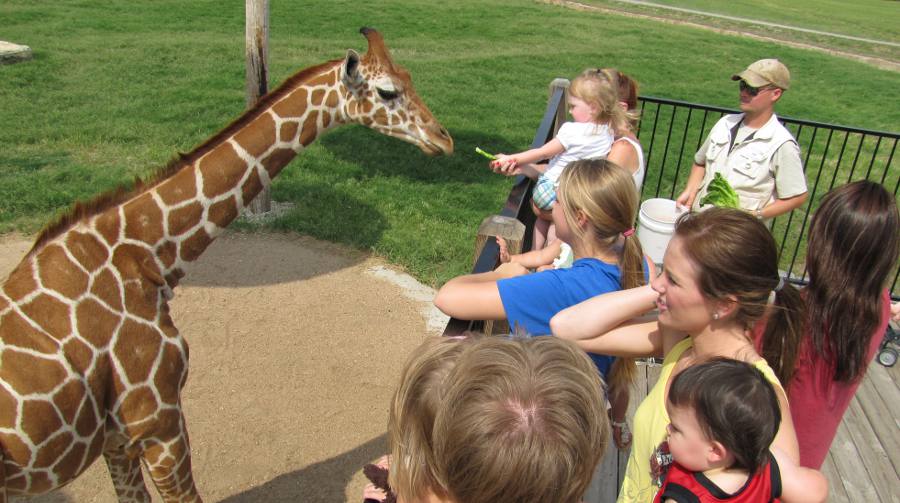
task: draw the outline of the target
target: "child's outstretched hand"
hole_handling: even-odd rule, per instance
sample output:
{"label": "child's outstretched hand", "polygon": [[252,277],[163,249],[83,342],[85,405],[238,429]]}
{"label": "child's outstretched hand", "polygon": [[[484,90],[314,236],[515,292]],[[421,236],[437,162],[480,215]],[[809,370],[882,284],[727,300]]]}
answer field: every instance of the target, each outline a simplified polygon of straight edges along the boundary
{"label": "child's outstretched hand", "polygon": [[498,245],[499,249],[499,259],[501,263],[505,263],[510,262],[511,258],[508,249],[507,243],[504,238],[496,235],[496,241]]}
{"label": "child's outstretched hand", "polygon": [[491,169],[496,173],[502,174],[506,176],[513,176],[520,173],[517,160],[515,156],[503,154],[497,154],[496,159],[490,162]]}

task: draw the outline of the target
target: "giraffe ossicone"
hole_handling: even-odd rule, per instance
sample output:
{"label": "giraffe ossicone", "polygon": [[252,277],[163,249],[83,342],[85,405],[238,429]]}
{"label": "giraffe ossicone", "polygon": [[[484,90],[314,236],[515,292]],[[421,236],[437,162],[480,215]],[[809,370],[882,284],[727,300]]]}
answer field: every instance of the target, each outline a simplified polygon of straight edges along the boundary
{"label": "giraffe ossicone", "polygon": [[76,206],[41,234],[28,254],[6,279],[0,292],[0,482],[0,503],[12,496],[44,494],[72,481],[103,453],[120,503],[151,501],[140,471],[143,462],[164,502],[200,502],[191,472],[191,458],[180,395],[187,376],[188,346],[172,322],[168,304],[172,291],[191,263],[280,171],[301,151],[326,130],[341,124],[358,123],[413,144],[428,154],[451,154],[454,141],[416,94],[407,71],[394,63],[378,31],[362,28],[369,47],[363,56],[350,49],[346,57],[299,71],[227,127],[190,152],[173,161],[152,180],[138,183],[132,190],[111,192]]}

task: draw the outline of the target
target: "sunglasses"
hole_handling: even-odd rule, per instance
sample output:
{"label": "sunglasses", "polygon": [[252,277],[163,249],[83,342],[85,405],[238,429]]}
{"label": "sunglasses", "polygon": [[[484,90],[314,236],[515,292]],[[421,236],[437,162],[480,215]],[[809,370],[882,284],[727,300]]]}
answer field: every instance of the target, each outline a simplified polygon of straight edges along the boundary
{"label": "sunglasses", "polygon": [[745,91],[752,97],[756,96],[761,92],[768,89],[774,89],[774,87],[769,85],[758,87],[753,87],[748,84],[743,80],[739,81],[740,90]]}

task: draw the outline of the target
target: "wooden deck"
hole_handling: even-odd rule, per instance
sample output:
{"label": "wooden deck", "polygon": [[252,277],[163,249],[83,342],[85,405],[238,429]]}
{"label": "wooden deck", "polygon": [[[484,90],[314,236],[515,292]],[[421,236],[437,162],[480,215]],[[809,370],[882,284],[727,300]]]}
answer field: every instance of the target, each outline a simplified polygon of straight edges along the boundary
{"label": "wooden deck", "polygon": [[[835,503],[864,502],[900,503],[900,364],[888,369],[873,361],[864,380],[844,417],[822,470],[830,482],[830,501]],[[619,452],[611,445],[599,467],[584,499],[584,503],[603,503],[614,502],[623,477],[628,455],[627,451]],[[629,418],[633,415],[634,409],[643,399],[660,374],[658,365],[640,363],[639,378],[632,390]]]}

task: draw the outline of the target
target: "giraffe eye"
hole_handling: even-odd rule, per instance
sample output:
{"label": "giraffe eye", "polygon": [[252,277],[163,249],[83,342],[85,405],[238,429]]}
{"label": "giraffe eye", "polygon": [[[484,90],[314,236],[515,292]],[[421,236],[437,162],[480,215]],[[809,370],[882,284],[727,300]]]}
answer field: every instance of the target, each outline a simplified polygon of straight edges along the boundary
{"label": "giraffe eye", "polygon": [[375,88],[378,94],[383,100],[390,101],[396,99],[399,95],[399,93],[395,91],[392,91],[379,88]]}

